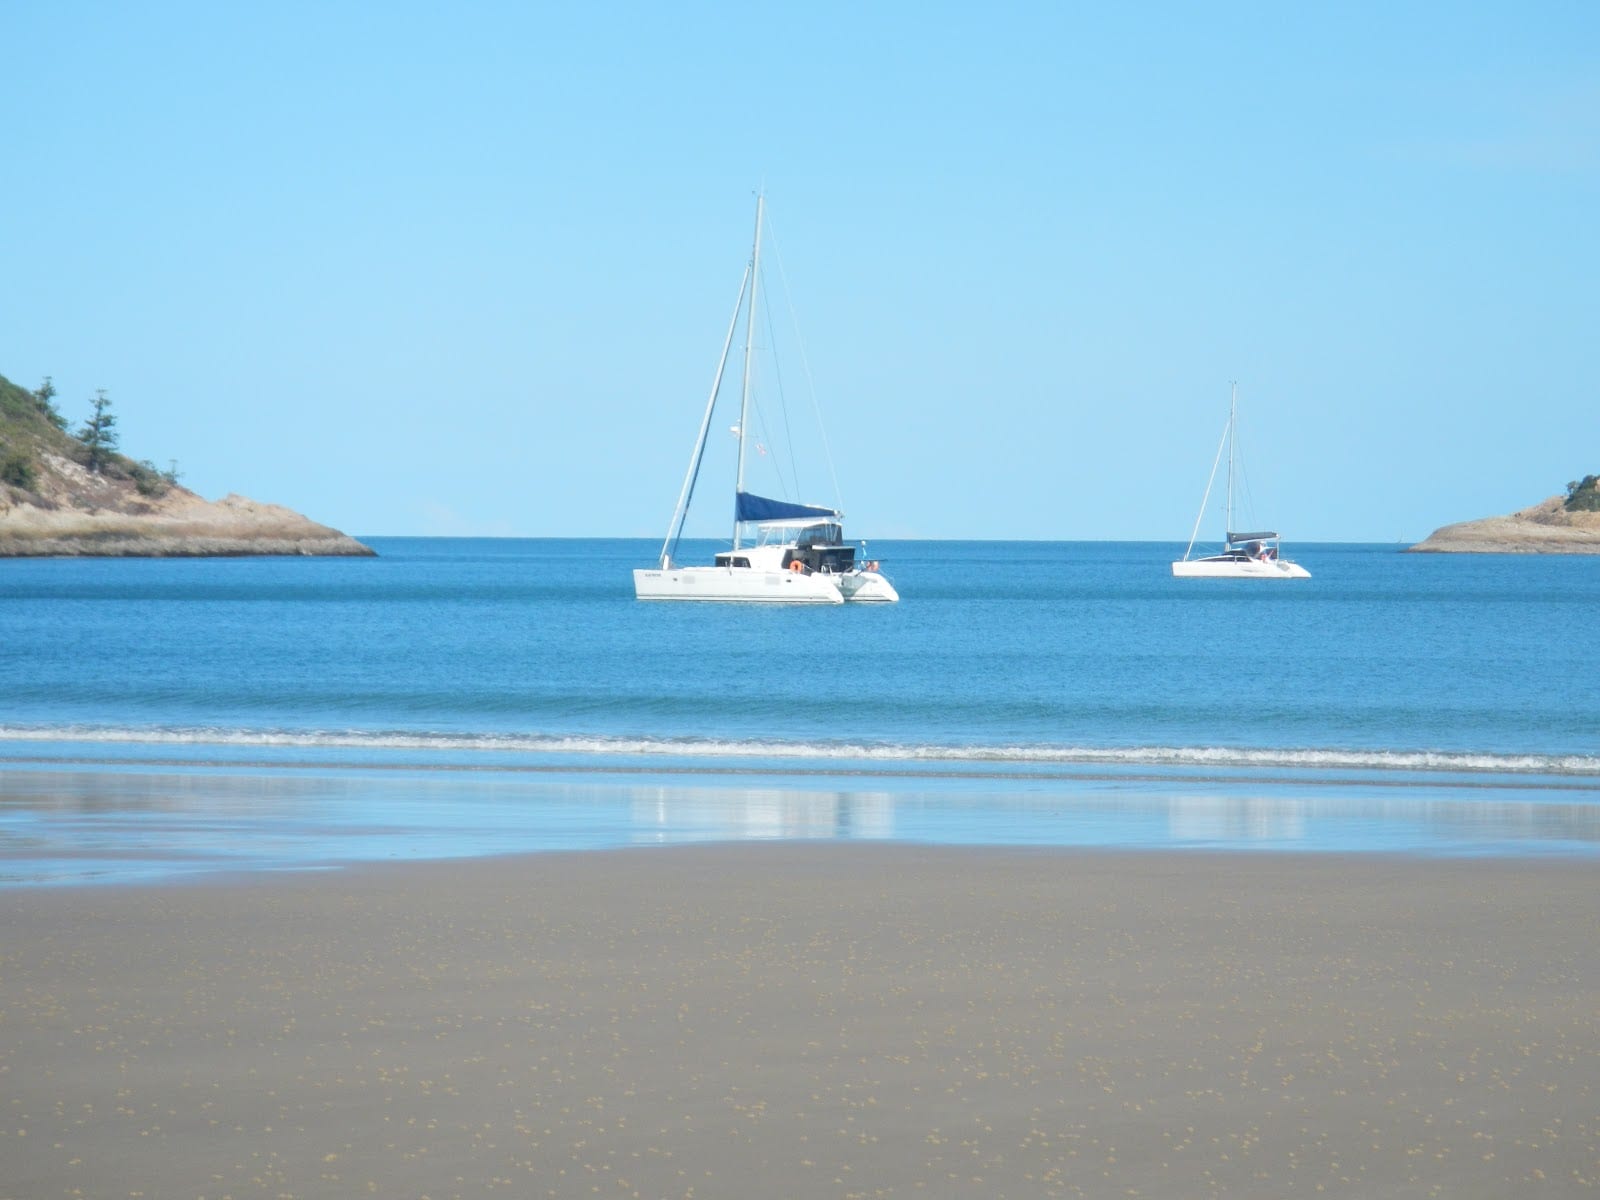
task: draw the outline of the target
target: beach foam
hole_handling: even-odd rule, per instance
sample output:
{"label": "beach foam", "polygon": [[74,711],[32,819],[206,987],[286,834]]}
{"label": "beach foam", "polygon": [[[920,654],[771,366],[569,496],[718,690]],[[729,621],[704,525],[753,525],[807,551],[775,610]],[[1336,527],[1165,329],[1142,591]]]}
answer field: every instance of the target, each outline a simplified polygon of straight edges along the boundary
{"label": "beach foam", "polygon": [[899,764],[970,764],[976,766],[1088,766],[1168,768],[1331,770],[1600,778],[1600,755],[1505,754],[1415,749],[1375,750],[1295,747],[990,745],[976,744],[895,744],[842,740],[675,738],[526,733],[467,733],[393,730],[319,730],[71,725],[51,726],[0,725],[0,743],[124,746],[328,749],[384,753],[402,751],[571,757],[601,761],[643,757],[668,760],[815,761],[859,763],[866,767]]}

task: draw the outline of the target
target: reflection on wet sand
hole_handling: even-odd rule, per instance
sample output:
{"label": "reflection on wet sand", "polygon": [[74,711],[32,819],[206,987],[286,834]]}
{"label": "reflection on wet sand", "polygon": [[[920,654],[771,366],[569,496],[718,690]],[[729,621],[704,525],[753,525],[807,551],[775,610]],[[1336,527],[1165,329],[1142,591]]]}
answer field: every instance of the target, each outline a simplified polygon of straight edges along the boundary
{"label": "reflection on wet sand", "polygon": [[0,884],[131,880],[198,871],[304,869],[386,859],[440,859],[532,852],[744,840],[879,840],[951,845],[1019,845],[1137,849],[1262,849],[1341,853],[1587,855],[1600,850],[1600,793],[1574,788],[1552,803],[1549,792],[1385,785],[1365,790],[1347,783],[1153,780],[941,781],[872,778],[873,790],[738,785],[724,775],[690,783],[457,772],[213,770],[167,772],[102,770],[0,772]]}
{"label": "reflection on wet sand", "polygon": [[710,793],[680,788],[636,789],[632,809],[638,836],[633,840],[670,842],[763,839],[892,839],[894,835],[894,799],[883,792],[808,792],[738,789]]}

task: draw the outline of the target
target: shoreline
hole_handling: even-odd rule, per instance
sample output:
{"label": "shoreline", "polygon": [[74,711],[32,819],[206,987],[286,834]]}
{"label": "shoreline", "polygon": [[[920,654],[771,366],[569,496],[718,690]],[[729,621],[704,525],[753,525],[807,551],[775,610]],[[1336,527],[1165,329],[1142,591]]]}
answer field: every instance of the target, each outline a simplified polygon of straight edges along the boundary
{"label": "shoreline", "polygon": [[159,496],[139,497],[123,484],[90,474],[76,464],[52,457],[53,470],[93,494],[28,499],[0,497],[0,558],[186,558],[278,556],[375,557],[373,549],[336,529],[317,523],[290,509],[233,494],[212,502],[175,485]]}
{"label": "shoreline", "polygon": [[1600,513],[1589,511],[1567,512],[1561,495],[1552,497],[1512,514],[1453,523],[1439,528],[1422,541],[1408,548],[1407,553],[1525,554],[1578,555],[1600,554]]}
{"label": "shoreline", "polygon": [[965,1195],[1003,1196],[1572,1195],[1600,1186],[1593,867],[1571,862],[765,842],[403,864],[153,886],[9,891],[0,1002],[9,1035],[0,1048],[0,1198],[84,1195],[750,1196]]}
{"label": "shoreline", "polygon": [[1020,775],[834,774],[802,778],[768,773],[674,774],[654,765],[599,772],[564,765],[418,769],[414,766],[242,762],[181,767],[170,762],[28,763],[12,757],[0,775],[0,896],[18,889],[139,884],[219,874],[336,870],[377,862],[475,860],[512,854],[781,842],[1137,851],[1406,855],[1415,857],[1600,861],[1600,781],[1590,777],[1351,777],[1324,774],[1083,772]]}

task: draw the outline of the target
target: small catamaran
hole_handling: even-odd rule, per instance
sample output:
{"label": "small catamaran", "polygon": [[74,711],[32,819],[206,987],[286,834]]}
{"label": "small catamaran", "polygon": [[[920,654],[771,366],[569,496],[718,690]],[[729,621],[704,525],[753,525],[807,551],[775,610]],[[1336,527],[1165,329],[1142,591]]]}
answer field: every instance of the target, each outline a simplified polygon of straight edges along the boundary
{"label": "small catamaran", "polygon": [[[1280,556],[1280,535],[1274,531],[1237,532],[1233,530],[1236,465],[1237,457],[1235,435],[1237,400],[1236,384],[1231,391],[1229,417],[1188,547],[1182,560],[1172,562],[1171,570],[1174,577],[1275,579],[1310,578],[1310,573],[1298,564]],[[1227,453],[1225,540],[1221,553],[1199,558],[1191,557],[1224,448]]]}
{"label": "small catamaran", "polygon": [[[683,486],[656,567],[633,571],[636,599],[830,604],[898,601],[898,593],[875,561],[857,562],[855,548],[843,543],[842,514],[837,508],[802,504],[760,496],[745,490],[745,472],[752,355],[765,197],[757,196],[756,235]],[[715,407],[741,312],[745,315],[744,359],[739,422],[733,429],[738,438],[734,523],[731,549],[715,554],[713,566],[677,566],[673,559],[704,456]]]}

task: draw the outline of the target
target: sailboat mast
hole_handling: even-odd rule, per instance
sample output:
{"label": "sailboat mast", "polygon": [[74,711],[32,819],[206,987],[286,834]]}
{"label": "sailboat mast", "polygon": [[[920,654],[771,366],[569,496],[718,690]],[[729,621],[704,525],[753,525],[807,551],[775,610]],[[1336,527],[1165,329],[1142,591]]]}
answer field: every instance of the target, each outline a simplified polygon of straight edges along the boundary
{"label": "sailboat mast", "polygon": [[1234,529],[1233,512],[1235,465],[1235,430],[1237,386],[1235,381],[1231,381],[1230,410],[1228,425],[1228,460],[1225,537],[1231,541]]}
{"label": "sailboat mast", "polygon": [[738,517],[738,495],[744,491],[746,435],[754,330],[756,326],[757,299],[759,292],[759,261],[764,203],[764,194],[758,192],[755,228],[750,269],[750,291],[747,312],[747,324],[742,378],[736,492],[736,508],[732,544],[734,551],[740,548],[740,523]]}
{"label": "sailboat mast", "polygon": [[720,391],[726,365],[737,328],[737,321],[745,299],[745,290],[749,280],[749,269],[747,265],[726,336],[688,469],[660,556],[660,565],[663,570],[671,568],[671,561],[693,493],[698,474],[702,463],[712,416]]}

